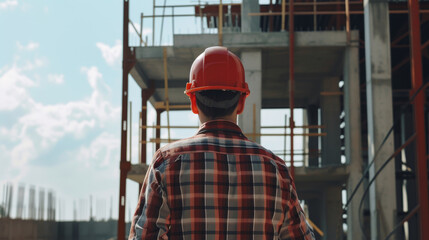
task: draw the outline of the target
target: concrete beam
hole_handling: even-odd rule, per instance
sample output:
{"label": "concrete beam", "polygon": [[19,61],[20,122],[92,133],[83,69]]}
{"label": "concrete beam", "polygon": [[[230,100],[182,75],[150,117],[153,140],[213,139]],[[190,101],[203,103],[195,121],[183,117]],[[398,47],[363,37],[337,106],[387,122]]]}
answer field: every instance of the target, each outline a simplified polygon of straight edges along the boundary
{"label": "concrete beam", "polygon": [[[150,59],[154,58],[159,59],[163,59],[163,49],[164,47],[155,46],[153,47],[135,47],[136,58],[137,60],[144,59]],[[170,46],[168,46],[164,48],[168,49],[167,50],[167,57],[170,58],[175,56],[175,54],[174,47]]]}
{"label": "concrete beam", "polygon": [[296,175],[295,177],[296,181],[304,182],[315,183],[315,180],[323,182],[345,182],[349,173],[349,168],[345,164],[340,166],[318,167],[314,168],[306,167],[296,167]]}
{"label": "concrete beam", "polygon": [[[169,77],[168,81],[168,85],[169,89],[177,88],[182,90],[182,92],[184,91],[186,84],[189,80],[187,79],[170,79]],[[165,85],[164,79],[154,79],[154,87],[157,89],[163,89]]]}
{"label": "concrete beam", "polygon": [[[289,44],[289,36],[288,32],[259,32],[257,33],[227,33],[223,34],[223,45],[229,48],[238,47],[246,47],[250,48],[263,47],[287,47]],[[330,47],[347,46],[346,32],[342,31],[319,31],[315,32],[295,32],[295,47]],[[218,44],[218,36],[214,34],[188,34],[184,35],[174,35],[174,47],[206,47],[216,45]],[[351,31],[352,39],[358,37],[358,31]],[[137,52],[137,60],[139,58],[138,51]]]}
{"label": "concrete beam", "polygon": [[[374,157],[375,152],[380,146],[393,123],[391,72],[389,7],[388,1],[380,0],[364,0],[365,47],[366,69],[367,105],[368,129],[368,160],[371,161]],[[396,211],[395,166],[394,161],[391,161],[380,174],[370,188],[369,196],[371,223],[371,240],[384,239],[389,232],[394,228],[396,221]],[[370,170],[369,175],[371,180],[375,173],[389,156],[394,152],[394,147],[393,134],[387,140],[378,154],[373,166]]]}
{"label": "concrete beam", "polygon": [[[260,126],[261,124],[260,117],[262,101],[262,55],[260,50],[256,51],[242,52],[241,57],[242,62],[245,70],[245,77],[250,89],[250,95],[247,97],[245,107],[243,113],[239,116],[238,120],[238,124],[241,128],[244,133],[260,133]],[[247,136],[251,139],[256,142],[260,143],[260,136]]]}

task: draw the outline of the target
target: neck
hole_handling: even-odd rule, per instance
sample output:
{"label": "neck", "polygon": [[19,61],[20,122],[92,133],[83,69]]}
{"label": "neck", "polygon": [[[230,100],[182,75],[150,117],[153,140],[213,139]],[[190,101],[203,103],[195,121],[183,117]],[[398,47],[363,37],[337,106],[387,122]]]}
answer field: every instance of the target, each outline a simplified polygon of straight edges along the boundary
{"label": "neck", "polygon": [[201,113],[201,110],[199,114],[199,118],[201,123],[202,124],[208,121],[215,120],[222,120],[229,121],[235,123],[237,123],[237,114],[233,114],[226,116],[225,116],[218,118],[210,118]]}

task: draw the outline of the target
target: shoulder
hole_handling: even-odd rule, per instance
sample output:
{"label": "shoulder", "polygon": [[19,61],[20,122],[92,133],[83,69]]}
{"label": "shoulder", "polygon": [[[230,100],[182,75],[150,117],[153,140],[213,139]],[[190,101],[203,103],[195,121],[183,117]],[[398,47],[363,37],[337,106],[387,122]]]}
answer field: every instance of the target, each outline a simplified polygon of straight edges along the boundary
{"label": "shoulder", "polygon": [[194,146],[200,144],[201,144],[200,140],[194,136],[192,137],[183,139],[173,142],[162,147],[156,151],[153,157],[152,162],[153,168],[157,168],[161,167],[165,165],[168,165],[171,159],[176,157],[191,150],[193,145]]}

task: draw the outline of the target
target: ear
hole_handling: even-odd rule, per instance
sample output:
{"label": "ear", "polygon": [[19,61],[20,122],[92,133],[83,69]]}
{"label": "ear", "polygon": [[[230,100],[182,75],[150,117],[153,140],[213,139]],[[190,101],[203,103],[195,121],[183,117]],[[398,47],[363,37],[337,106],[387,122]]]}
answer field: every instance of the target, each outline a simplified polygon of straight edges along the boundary
{"label": "ear", "polygon": [[237,114],[241,114],[243,112],[245,104],[246,96],[244,93],[242,96],[241,94],[237,107]]}
{"label": "ear", "polygon": [[191,109],[194,114],[198,114],[198,110],[196,102],[196,98],[195,94],[190,94],[189,96],[191,103]]}

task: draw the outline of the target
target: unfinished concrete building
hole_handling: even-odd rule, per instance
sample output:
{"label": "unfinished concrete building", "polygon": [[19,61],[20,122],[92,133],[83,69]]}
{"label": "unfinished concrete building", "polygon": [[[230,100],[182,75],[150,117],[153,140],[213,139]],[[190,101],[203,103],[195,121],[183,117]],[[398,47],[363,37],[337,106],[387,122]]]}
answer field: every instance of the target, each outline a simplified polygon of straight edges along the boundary
{"label": "unfinished concrete building", "polygon": [[[261,109],[303,109],[307,119],[302,126],[295,126],[293,112],[287,126],[291,141],[287,163],[294,175],[299,196],[307,205],[309,218],[315,227],[317,239],[380,239],[429,239],[429,227],[427,160],[427,112],[425,95],[429,71],[429,59],[429,3],[425,1],[355,1],[347,0],[338,2],[294,0],[288,1],[271,0],[268,4],[261,4],[256,0],[244,0],[240,3],[193,4],[190,15],[201,19],[205,29],[216,29],[215,33],[173,34],[173,46],[148,45],[140,31],[140,46],[129,46],[129,1],[124,0],[123,82],[121,174],[118,239],[125,237],[124,221],[125,215],[125,181],[127,177],[141,183],[147,168],[146,149],[148,143],[146,121],[147,101],[157,109],[156,147],[162,142],[160,120],[161,112],[189,110],[189,100],[183,93],[192,62],[207,46],[224,45],[242,59],[251,93],[247,100],[245,110],[238,120],[240,128],[254,141],[259,142],[262,135]],[[140,164],[132,165],[126,160],[127,138],[128,73],[142,89],[142,131]],[[294,166],[293,138],[295,128],[302,128],[304,133],[298,134],[304,141],[304,157],[301,166]],[[154,8],[179,8],[184,6],[160,5],[154,0]],[[148,19],[181,16],[155,14]]]}

